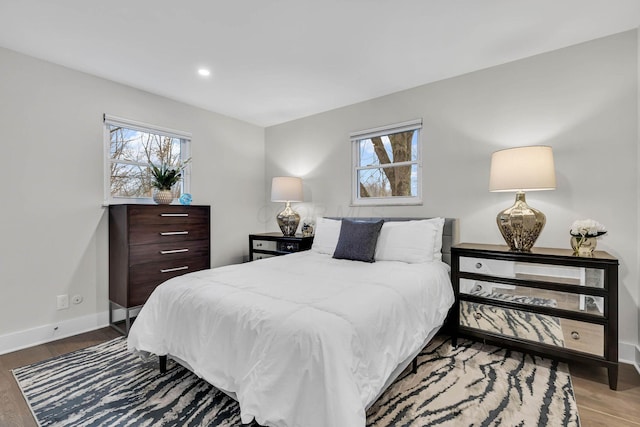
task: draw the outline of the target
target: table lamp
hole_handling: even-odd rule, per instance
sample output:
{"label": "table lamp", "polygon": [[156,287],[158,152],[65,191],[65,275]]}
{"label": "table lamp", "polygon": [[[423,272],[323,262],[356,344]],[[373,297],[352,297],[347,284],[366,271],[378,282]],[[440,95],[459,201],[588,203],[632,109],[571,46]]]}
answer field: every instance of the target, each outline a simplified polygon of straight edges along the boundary
{"label": "table lamp", "polygon": [[276,218],[279,226],[284,236],[294,236],[296,232],[300,219],[299,214],[292,209],[290,205],[291,202],[299,202],[303,200],[302,182],[301,178],[293,177],[275,177],[272,179],[271,202],[286,202],[285,209],[278,214]]}
{"label": "table lamp", "polygon": [[528,252],[533,246],[546,222],[546,218],[543,213],[527,205],[525,198],[525,191],[552,190],[556,188],[556,181],[552,148],[548,146],[528,146],[502,150],[494,152],[491,159],[489,191],[494,192],[517,192],[514,205],[498,214],[496,219],[498,227],[508,246],[514,251]]}

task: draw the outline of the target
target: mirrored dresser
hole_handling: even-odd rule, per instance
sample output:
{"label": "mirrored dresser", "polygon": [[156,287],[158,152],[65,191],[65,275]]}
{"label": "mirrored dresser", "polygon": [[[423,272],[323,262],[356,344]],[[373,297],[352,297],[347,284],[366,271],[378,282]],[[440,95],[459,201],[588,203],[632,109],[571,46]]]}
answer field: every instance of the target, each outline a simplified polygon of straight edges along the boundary
{"label": "mirrored dresser", "polygon": [[608,369],[609,385],[614,391],[617,387],[618,357],[618,260],[604,251],[595,251],[592,257],[578,257],[570,249],[533,248],[531,252],[511,252],[507,246],[463,243],[452,247],[452,281],[456,298],[456,306],[453,312],[453,331],[452,344],[457,346],[457,337],[463,336],[538,355],[565,361],[575,361],[602,366]]}

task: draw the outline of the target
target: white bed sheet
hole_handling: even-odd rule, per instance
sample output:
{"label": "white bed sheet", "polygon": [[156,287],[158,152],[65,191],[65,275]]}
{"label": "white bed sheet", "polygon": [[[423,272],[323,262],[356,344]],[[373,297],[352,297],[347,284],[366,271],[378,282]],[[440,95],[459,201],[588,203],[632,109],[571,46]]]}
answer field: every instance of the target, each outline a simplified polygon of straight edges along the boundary
{"label": "white bed sheet", "polygon": [[332,258],[328,255],[307,251],[294,254],[196,272],[168,280],[156,289],[140,312],[130,331],[128,342],[128,350],[173,356],[187,364],[193,372],[221,390],[235,395],[240,405],[242,423],[248,423],[254,418],[262,425],[281,427],[363,427],[366,423],[365,410],[379,394],[386,381],[398,365],[420,349],[428,335],[441,326],[454,299],[447,265],[439,261],[419,264],[383,261],[370,264]]}

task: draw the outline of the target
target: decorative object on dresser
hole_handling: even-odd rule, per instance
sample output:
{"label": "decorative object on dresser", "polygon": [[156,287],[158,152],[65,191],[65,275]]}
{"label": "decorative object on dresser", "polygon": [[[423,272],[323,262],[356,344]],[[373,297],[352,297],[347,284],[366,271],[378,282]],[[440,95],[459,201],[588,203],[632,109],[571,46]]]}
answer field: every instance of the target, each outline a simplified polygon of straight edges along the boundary
{"label": "decorative object on dresser", "polygon": [[586,219],[584,220],[578,220],[574,221],[570,229],[571,241],[571,246],[575,255],[582,256],[592,256],[597,244],[597,239],[607,233],[605,226],[594,220],[590,219]]}
{"label": "decorative object on dresser", "polygon": [[[109,206],[109,306],[110,325],[124,334],[128,334],[131,321],[130,312],[144,304],[151,293],[158,285],[170,278],[189,272],[210,268],[210,206],[154,205],[124,204]],[[124,329],[120,328],[114,320],[113,307],[125,310]]]}
{"label": "decorative object on dresser", "polygon": [[151,183],[155,190],[153,194],[153,200],[159,204],[171,204],[173,200],[173,196],[172,187],[180,181],[183,172],[191,159],[187,159],[186,161],[178,163],[175,167],[162,163],[159,167],[150,162],[150,166],[152,178]]}
{"label": "decorative object on dresser", "polygon": [[609,385],[614,391],[617,386],[618,358],[618,260],[604,251],[595,251],[592,257],[577,257],[568,249],[537,248],[527,253],[510,251],[506,246],[465,243],[452,247],[452,280],[457,306],[453,313],[454,346],[458,335],[490,341],[495,344],[565,361],[574,361],[606,367],[608,371]]}
{"label": "decorative object on dresser", "polygon": [[286,202],[285,209],[278,214],[276,218],[279,226],[284,236],[294,236],[298,227],[300,219],[299,214],[292,209],[290,205],[291,202],[299,202],[303,200],[302,179],[297,177],[274,177],[272,181],[271,202]]}
{"label": "decorative object on dresser", "polygon": [[496,219],[498,227],[509,248],[515,251],[529,251],[536,241],[546,222],[545,214],[527,205],[524,191],[552,190],[556,188],[556,181],[552,148],[547,146],[526,146],[497,151],[492,154],[491,162],[489,192],[516,192],[516,197],[514,205],[498,214]]}
{"label": "decorative object on dresser", "polygon": [[249,260],[251,261],[276,256],[307,250],[311,248],[313,241],[313,236],[303,236],[299,235],[291,236],[284,236],[280,233],[275,232],[271,233],[249,234]]}
{"label": "decorative object on dresser", "polygon": [[192,195],[189,193],[183,193],[179,198],[179,200],[180,204],[185,205],[190,205],[192,201]]}
{"label": "decorative object on dresser", "polygon": [[307,219],[303,221],[303,226],[302,224],[301,230],[303,237],[310,237],[314,235],[315,222],[312,220]]}

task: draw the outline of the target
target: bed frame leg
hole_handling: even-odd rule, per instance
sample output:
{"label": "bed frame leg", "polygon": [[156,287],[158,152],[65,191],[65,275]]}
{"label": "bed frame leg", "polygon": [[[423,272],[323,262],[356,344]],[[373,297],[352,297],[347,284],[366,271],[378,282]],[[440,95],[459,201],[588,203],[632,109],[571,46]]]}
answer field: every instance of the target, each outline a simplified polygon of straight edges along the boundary
{"label": "bed frame leg", "polygon": [[417,373],[417,355],[416,358],[413,359],[412,364],[412,373],[415,374]]}
{"label": "bed frame leg", "polygon": [[160,356],[159,357],[159,363],[160,373],[162,374],[166,373],[167,369],[167,357],[166,355],[162,355]]}

